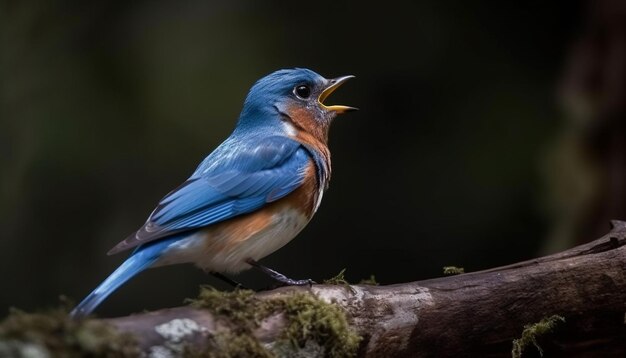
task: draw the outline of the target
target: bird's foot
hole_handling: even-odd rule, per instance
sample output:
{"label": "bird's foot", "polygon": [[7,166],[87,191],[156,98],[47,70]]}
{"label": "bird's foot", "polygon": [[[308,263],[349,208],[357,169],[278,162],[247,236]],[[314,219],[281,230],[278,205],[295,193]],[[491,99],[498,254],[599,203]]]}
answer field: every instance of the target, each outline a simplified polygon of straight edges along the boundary
{"label": "bird's foot", "polygon": [[296,280],[289,278],[282,274],[274,270],[264,266],[252,259],[249,259],[245,261],[255,268],[266,274],[271,278],[281,284],[281,286],[303,286],[307,285],[311,286],[317,283],[311,279]]}

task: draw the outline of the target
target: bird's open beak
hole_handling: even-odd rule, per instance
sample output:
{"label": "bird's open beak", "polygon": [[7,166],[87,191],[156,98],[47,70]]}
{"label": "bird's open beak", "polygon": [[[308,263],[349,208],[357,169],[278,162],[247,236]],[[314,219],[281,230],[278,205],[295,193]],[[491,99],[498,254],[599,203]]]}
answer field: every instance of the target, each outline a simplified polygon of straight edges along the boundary
{"label": "bird's open beak", "polygon": [[319,96],[318,101],[322,107],[328,110],[333,111],[339,113],[343,113],[349,111],[353,111],[358,110],[357,108],[348,106],[340,105],[334,105],[328,106],[324,105],[323,101],[332,93],[338,88],[345,82],[350,79],[356,76],[348,75],[329,80],[328,85],[322,92]]}

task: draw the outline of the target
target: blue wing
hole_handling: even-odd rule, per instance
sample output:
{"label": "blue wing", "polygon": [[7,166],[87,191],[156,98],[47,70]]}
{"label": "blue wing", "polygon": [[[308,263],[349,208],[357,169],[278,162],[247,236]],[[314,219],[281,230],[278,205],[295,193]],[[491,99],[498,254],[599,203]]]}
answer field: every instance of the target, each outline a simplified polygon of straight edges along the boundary
{"label": "blue wing", "polygon": [[191,177],[179,187],[162,199],[143,227],[113,248],[108,254],[113,254],[139,245],[177,233],[196,229],[220,222],[259,209],[267,203],[280,199],[290,193],[302,184],[310,158],[307,150],[298,142],[285,137],[276,136],[256,140],[234,141],[226,141],[202,163]]}

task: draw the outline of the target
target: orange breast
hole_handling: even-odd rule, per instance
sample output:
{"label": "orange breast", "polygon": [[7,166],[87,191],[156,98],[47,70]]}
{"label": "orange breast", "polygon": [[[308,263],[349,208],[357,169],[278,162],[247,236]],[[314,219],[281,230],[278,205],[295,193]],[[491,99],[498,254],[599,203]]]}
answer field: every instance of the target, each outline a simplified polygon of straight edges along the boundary
{"label": "orange breast", "polygon": [[[328,123],[320,122],[316,120],[311,112],[303,108],[295,106],[289,109],[289,116],[294,126],[298,131],[291,137],[295,140],[303,144],[310,150],[314,150],[316,154],[322,160],[315,160],[324,168],[319,168],[324,174],[322,178],[318,178],[320,187],[326,188],[331,176],[331,156],[327,145],[328,133]],[[312,168],[315,175],[315,163]]]}
{"label": "orange breast", "polygon": [[315,166],[311,160],[305,172],[305,178],[301,186],[285,197],[269,204],[258,210],[248,214],[242,215],[210,227],[213,236],[228,238],[225,240],[212,241],[213,250],[220,251],[226,251],[240,245],[243,242],[266,229],[273,221],[275,215],[292,210],[300,212],[309,219],[313,216],[317,199],[319,194],[315,172]]}
{"label": "orange breast", "polygon": [[316,119],[311,111],[303,107],[293,106],[288,109],[289,116],[294,125],[299,128],[299,133],[306,133],[317,141],[325,145],[327,143],[328,135],[328,124],[316,120]]}

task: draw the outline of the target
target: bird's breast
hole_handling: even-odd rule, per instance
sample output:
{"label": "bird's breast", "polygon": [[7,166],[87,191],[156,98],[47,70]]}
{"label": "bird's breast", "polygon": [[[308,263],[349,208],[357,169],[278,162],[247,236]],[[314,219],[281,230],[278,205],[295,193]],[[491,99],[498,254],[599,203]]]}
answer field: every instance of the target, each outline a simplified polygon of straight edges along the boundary
{"label": "bird's breast", "polygon": [[246,259],[250,258],[258,260],[272,253],[285,245],[295,237],[309,222],[318,206],[321,199],[321,193],[315,175],[315,165],[311,162],[306,171],[303,183],[295,191],[283,198],[271,203],[256,211],[210,226],[172,244],[158,264],[163,265],[177,263],[191,262],[208,271],[227,272],[236,272],[249,268]]}
{"label": "bird's breast", "polygon": [[300,134],[308,134],[317,141],[323,143],[327,143],[328,139],[328,133],[329,125],[323,121],[317,120],[317,119],[313,111],[304,107],[296,106],[292,106],[287,109],[287,113],[292,123],[298,130],[299,134],[296,134],[297,137]]}

